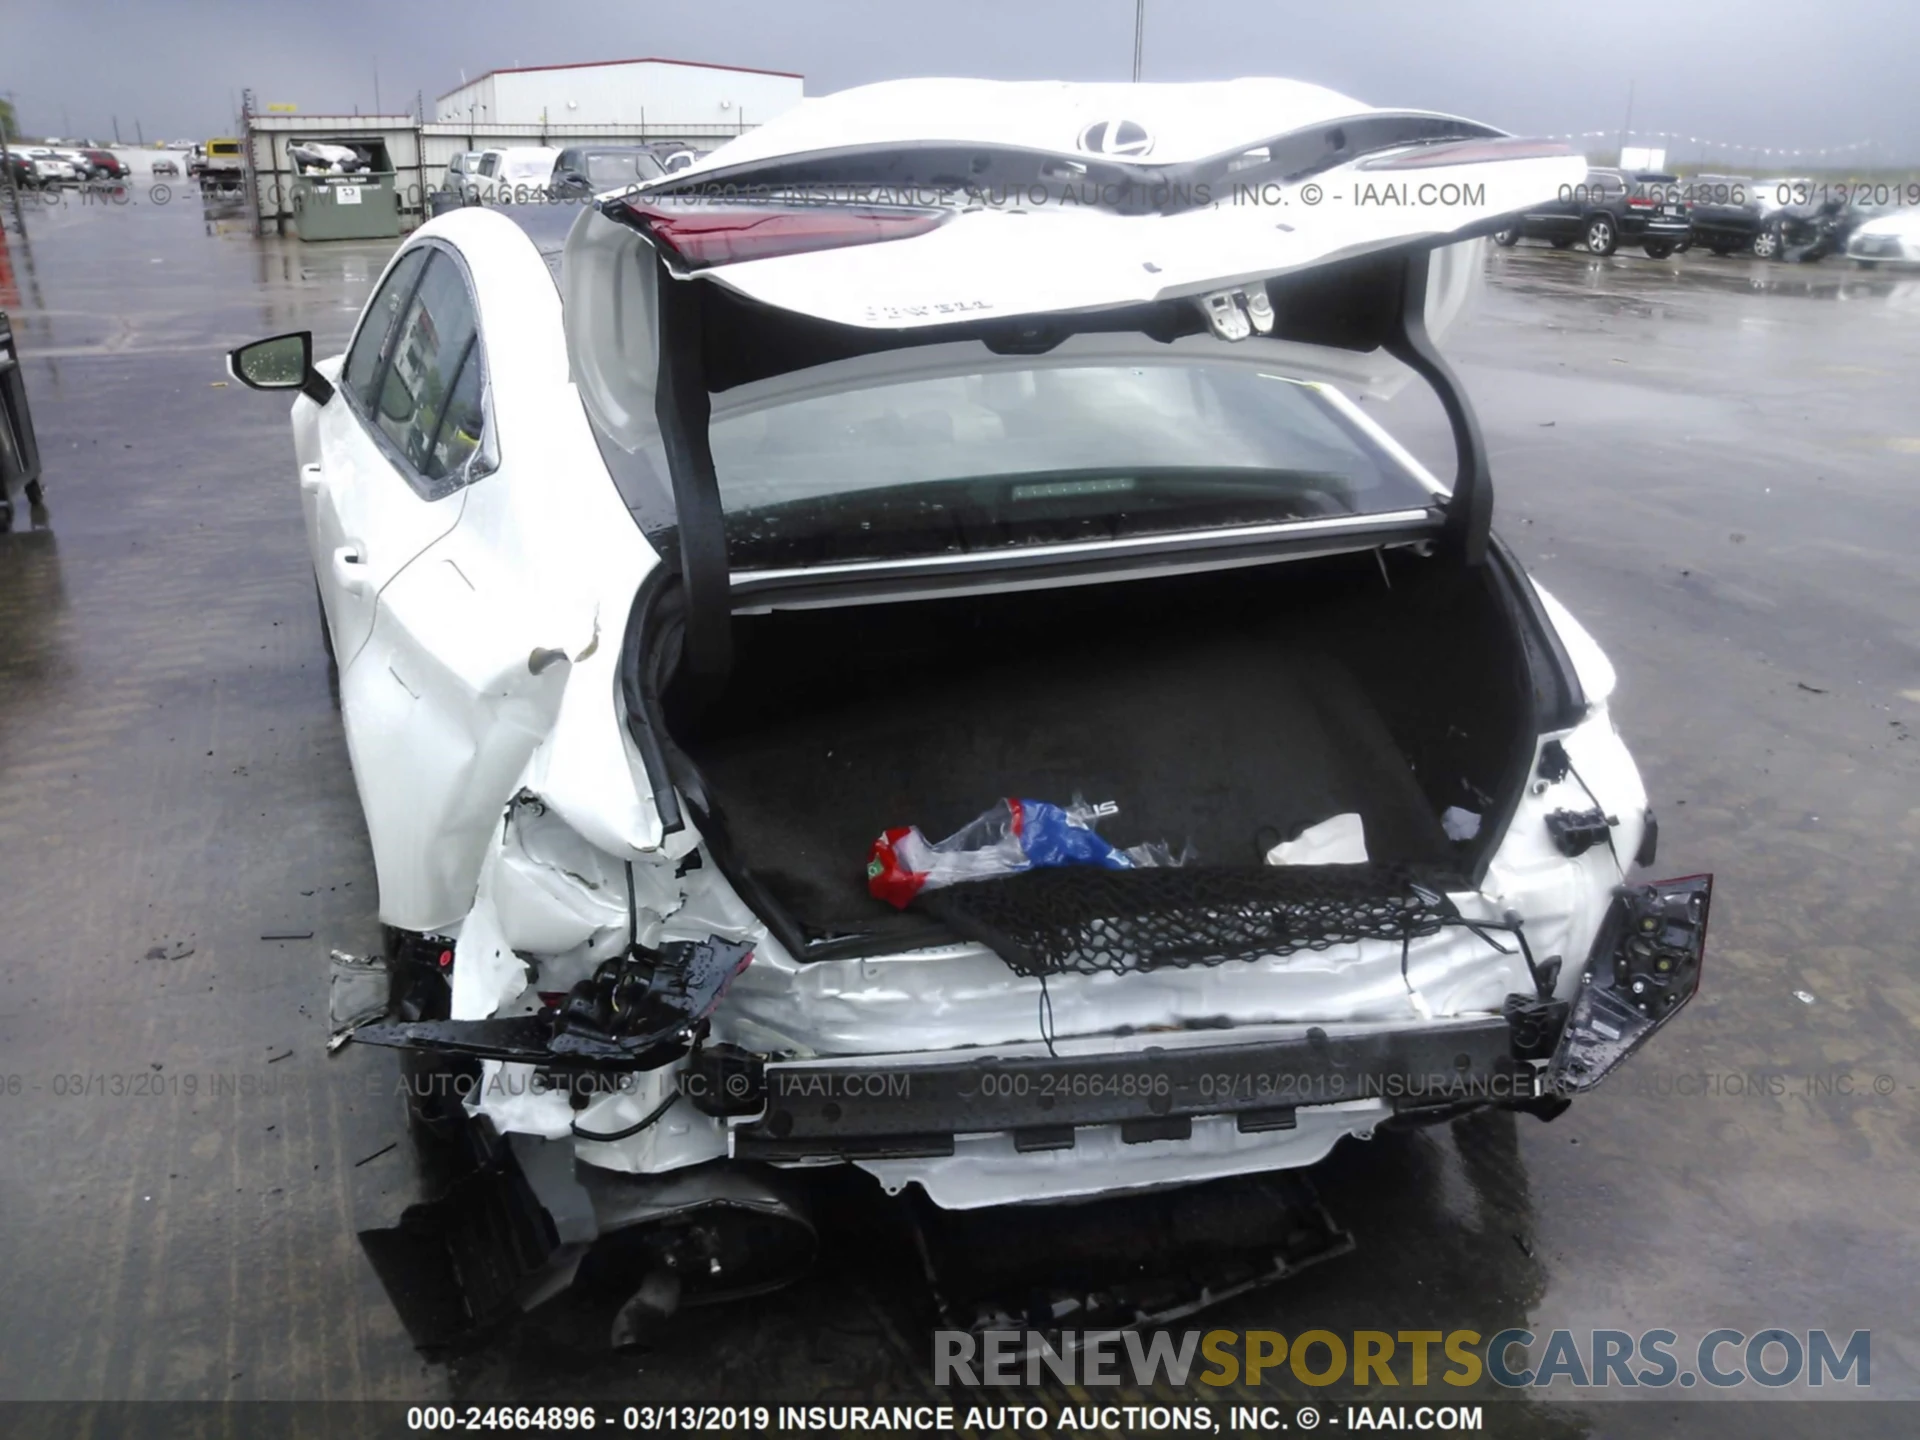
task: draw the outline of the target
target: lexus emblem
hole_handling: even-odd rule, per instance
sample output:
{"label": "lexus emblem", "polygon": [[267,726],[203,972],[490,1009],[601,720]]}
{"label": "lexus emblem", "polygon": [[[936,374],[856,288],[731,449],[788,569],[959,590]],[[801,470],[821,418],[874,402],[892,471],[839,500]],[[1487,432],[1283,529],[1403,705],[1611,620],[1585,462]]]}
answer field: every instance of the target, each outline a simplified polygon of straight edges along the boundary
{"label": "lexus emblem", "polygon": [[1080,134],[1077,147],[1086,153],[1119,157],[1145,157],[1153,147],[1153,138],[1141,124],[1130,120],[1115,119],[1097,121],[1087,126]]}

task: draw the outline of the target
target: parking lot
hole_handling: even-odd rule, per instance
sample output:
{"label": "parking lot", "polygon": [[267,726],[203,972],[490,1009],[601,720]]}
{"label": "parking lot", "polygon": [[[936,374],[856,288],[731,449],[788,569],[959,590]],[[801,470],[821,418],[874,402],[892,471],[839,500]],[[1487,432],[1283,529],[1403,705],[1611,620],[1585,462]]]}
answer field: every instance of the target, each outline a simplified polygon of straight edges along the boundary
{"label": "parking lot", "polygon": [[[450,1367],[416,1356],[353,1237],[423,1194],[386,1051],[325,1052],[327,950],[378,950],[373,873],[321,647],[283,402],[227,383],[221,353],[243,340],[310,327],[320,355],[339,351],[391,244],[253,239],[242,219],[140,193],[124,205],[34,206],[1,271],[46,463],[47,509],[0,538],[0,1097],[9,1142],[0,1156],[0,1260],[18,1303],[0,1313],[0,1391],[14,1398],[702,1400],[725,1394],[908,1400],[931,1392],[920,1289],[911,1252],[893,1246],[878,1189],[849,1181],[828,1216],[828,1258],[808,1282],[767,1299],[686,1315],[667,1345],[636,1358],[603,1351],[604,1319],[565,1304]],[[1497,529],[1596,635],[1621,672],[1614,704],[1661,821],[1661,874],[1716,873],[1717,897],[1702,996],[1633,1066],[1551,1125],[1500,1114],[1344,1147],[1315,1176],[1356,1251],[1217,1313],[1227,1328],[1714,1327],[1872,1329],[1874,1393],[1920,1399],[1913,1188],[1920,1182],[1916,860],[1920,841],[1920,571],[1913,559],[1920,478],[1920,276],[1687,254],[1660,260],[1525,247],[1488,251],[1487,293],[1447,347],[1478,407],[1493,459]],[[1437,407],[1396,419],[1432,455],[1446,444]],[[1540,1417],[1538,1433],[1590,1433],[1569,1409]]]}

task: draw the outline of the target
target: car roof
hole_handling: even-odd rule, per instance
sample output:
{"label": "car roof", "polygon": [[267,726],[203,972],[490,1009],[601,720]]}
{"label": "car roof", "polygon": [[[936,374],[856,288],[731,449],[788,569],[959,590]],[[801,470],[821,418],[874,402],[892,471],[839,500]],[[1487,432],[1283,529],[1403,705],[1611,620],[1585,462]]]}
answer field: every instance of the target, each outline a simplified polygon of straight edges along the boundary
{"label": "car roof", "polygon": [[555,265],[564,248],[567,237],[580,212],[579,205],[560,202],[540,204],[505,204],[486,207],[489,213],[497,214],[511,221],[525,234],[551,266]]}

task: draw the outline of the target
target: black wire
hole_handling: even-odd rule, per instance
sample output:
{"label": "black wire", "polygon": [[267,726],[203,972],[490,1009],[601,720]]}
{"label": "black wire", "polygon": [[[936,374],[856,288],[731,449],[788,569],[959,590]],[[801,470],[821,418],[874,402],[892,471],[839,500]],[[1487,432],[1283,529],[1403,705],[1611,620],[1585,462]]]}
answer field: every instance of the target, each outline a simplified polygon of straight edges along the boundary
{"label": "black wire", "polygon": [[625,862],[625,872],[629,913],[629,954],[638,948],[637,935],[637,907],[633,865],[630,859]]}
{"label": "black wire", "polygon": [[583,1130],[577,1122],[573,1122],[570,1127],[573,1136],[585,1140],[600,1142],[613,1142],[632,1137],[654,1125],[680,1097],[681,1092],[676,1089],[650,1113],[634,1124],[615,1132],[601,1133]]}
{"label": "black wire", "polygon": [[1052,1058],[1058,1058],[1053,1038],[1054,1022],[1046,975],[1042,973],[1039,978],[1040,982],[1039,1016],[1038,1021],[1041,1036]]}
{"label": "black wire", "polygon": [[1468,929],[1502,955],[1512,955],[1513,951],[1501,945],[1485,932],[1489,930],[1499,930],[1513,935],[1518,943],[1520,953],[1538,994],[1545,999],[1549,993],[1520,923],[1477,921],[1456,917],[1442,917],[1441,923],[1458,925]]}
{"label": "black wire", "polygon": [[[1607,819],[1605,808],[1580,774],[1568,756],[1568,769],[1579,784],[1596,810],[1600,811],[1604,823]],[[1626,875],[1626,868],[1621,860],[1613,838],[1612,826],[1609,822],[1605,828],[1605,838],[1623,882]]]}

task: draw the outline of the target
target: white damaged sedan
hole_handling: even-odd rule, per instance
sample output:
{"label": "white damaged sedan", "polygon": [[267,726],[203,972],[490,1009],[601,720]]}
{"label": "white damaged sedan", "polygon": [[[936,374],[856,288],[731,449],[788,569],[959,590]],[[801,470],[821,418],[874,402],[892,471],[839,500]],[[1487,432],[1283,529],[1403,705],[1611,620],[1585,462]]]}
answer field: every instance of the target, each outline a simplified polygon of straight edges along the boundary
{"label": "white damaged sedan", "polygon": [[[813,1245],[796,1172],[848,1163],[944,1212],[1102,1196],[1303,1167],[1380,1126],[1501,1105],[1552,1116],[1672,1017],[1698,985],[1711,881],[1631,882],[1657,838],[1641,781],[1608,713],[1615,674],[1596,644],[1494,536],[1488,457],[1468,401],[1434,343],[1477,282],[1480,237],[1585,176],[1580,156],[1449,115],[1371,108],[1317,86],[1266,79],[1177,86],[900,81],[810,100],[683,170],[576,210],[461,209],[414,231],[385,270],[344,356],[315,363],[304,334],[235,350],[234,375],[260,388],[291,388],[299,483],[351,757],[373,847],[389,954],[338,966],[339,1036],[401,1048],[413,1077],[449,1081],[487,1163],[454,1193],[363,1239],[418,1342],[450,1344],[567,1285],[586,1255],[623,1233],[642,1310],[767,1288],[803,1268]],[[1435,478],[1358,404],[1416,377],[1436,391],[1452,428],[1455,473]],[[887,838],[949,836],[999,805],[1013,863],[942,887]],[[1014,831],[1055,812],[1106,862],[1049,865]]]}
{"label": "white damaged sedan", "polygon": [[1856,227],[1848,238],[1845,254],[1857,264],[1864,267],[1895,266],[1920,266],[1920,208],[1908,208],[1868,219]]}

